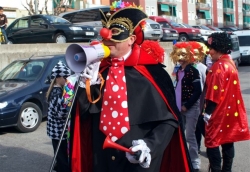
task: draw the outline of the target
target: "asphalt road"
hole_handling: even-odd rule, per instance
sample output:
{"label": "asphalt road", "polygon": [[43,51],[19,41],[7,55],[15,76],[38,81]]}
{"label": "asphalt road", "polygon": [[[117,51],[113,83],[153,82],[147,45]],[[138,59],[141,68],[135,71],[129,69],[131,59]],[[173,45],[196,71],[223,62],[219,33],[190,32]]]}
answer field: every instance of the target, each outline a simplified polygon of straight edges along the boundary
{"label": "asphalt road", "polygon": [[[21,133],[17,132],[14,128],[10,128],[0,129],[0,172],[49,172],[50,166],[52,162],[53,156],[53,151],[51,141],[46,134],[46,119],[41,124],[39,128],[35,131],[31,133]],[[236,153],[233,166],[233,172],[250,172],[250,141],[245,141],[243,142],[239,142],[235,144]],[[240,66],[239,70],[241,87],[244,100],[248,115],[248,121],[250,125],[250,66]],[[208,165],[208,161],[206,157],[205,149],[206,148],[202,147],[201,160],[201,172],[206,172]]]}

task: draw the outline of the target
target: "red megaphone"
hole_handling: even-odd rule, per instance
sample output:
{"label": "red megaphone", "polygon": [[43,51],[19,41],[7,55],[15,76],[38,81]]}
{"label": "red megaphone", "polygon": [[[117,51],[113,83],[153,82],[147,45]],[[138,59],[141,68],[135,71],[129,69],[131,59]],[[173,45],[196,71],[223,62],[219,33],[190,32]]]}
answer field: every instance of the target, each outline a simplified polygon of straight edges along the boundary
{"label": "red megaphone", "polygon": [[131,153],[131,154],[135,153],[133,152],[129,149],[118,144],[112,141],[111,140],[109,136],[107,136],[105,140],[103,145],[103,149],[108,148],[112,148],[127,152]]}

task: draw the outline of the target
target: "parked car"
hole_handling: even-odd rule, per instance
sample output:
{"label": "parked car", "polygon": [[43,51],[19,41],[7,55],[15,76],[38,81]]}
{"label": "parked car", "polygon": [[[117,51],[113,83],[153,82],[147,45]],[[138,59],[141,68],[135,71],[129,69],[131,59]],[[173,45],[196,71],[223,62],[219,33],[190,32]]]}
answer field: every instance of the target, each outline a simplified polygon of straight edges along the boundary
{"label": "parked car", "polygon": [[42,120],[42,118],[47,116],[47,111],[48,105],[45,96],[50,84],[49,79],[51,72],[53,68],[58,62],[60,60],[66,64],[64,55],[55,55],[51,56],[34,57],[26,59],[18,60],[14,61],[2,70],[0,72],[0,128],[14,126],[21,132],[32,132],[38,128]]}
{"label": "parked car", "polygon": [[204,42],[207,41],[209,35],[210,36],[213,32],[213,31],[207,27],[203,25],[193,25],[192,27],[199,29],[200,29],[202,40],[200,41]]}
{"label": "parked car", "polygon": [[201,34],[199,30],[200,29],[192,28],[184,28],[180,26],[180,25],[173,21],[161,16],[149,16],[149,18],[163,25],[168,25],[173,29],[174,29],[179,33],[179,37],[178,40],[181,41],[198,40],[202,39],[201,38]]}
{"label": "parked car", "polygon": [[220,27],[222,28],[218,28],[221,29],[223,31],[225,31],[231,33],[240,29],[236,28],[237,27]]}
{"label": "parked car", "polygon": [[179,36],[179,34],[177,30],[171,28],[171,26],[166,23],[162,23],[160,24],[163,30],[163,35],[161,39],[162,41],[171,40],[178,40]]}
{"label": "parked car", "polygon": [[239,47],[241,55],[241,62],[244,63],[250,63],[250,30],[238,30],[240,31],[235,31],[234,34],[238,36],[239,42]]}
{"label": "parked car", "polygon": [[97,37],[97,32],[95,28],[91,26],[73,24],[65,19],[57,16],[49,15],[31,15],[33,16],[28,16],[17,19],[9,25],[6,31],[8,38],[11,43],[49,43],[58,43],[75,42],[88,41]]}
{"label": "parked car", "polygon": [[110,11],[110,6],[98,6],[96,7],[86,8],[74,11],[68,12],[66,12],[59,14],[59,16],[71,22],[71,23],[78,24],[88,25],[96,28],[97,32],[99,36],[100,37],[99,33],[102,27],[100,11],[100,8],[103,12],[107,12]]}
{"label": "parked car", "polygon": [[212,25],[207,25],[207,27],[214,31],[223,31],[217,27],[211,26]]}
{"label": "parked car", "polygon": [[163,31],[159,23],[156,22],[150,19],[146,19],[145,22],[146,20],[146,25],[143,31],[144,33],[144,39],[153,40],[159,40],[161,39],[163,35]]}
{"label": "parked car", "polygon": [[239,45],[239,40],[237,35],[233,33],[229,34],[231,39],[232,47],[231,53],[230,55],[235,64],[235,65],[238,70],[238,67],[241,62],[241,57]]}

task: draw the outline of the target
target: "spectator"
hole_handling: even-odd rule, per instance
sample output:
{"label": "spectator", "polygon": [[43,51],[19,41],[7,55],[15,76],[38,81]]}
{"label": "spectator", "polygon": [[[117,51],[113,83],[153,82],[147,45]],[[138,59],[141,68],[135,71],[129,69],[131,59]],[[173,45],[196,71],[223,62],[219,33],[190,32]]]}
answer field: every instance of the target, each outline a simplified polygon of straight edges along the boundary
{"label": "spectator", "polygon": [[[229,55],[232,49],[230,37],[227,33],[223,32],[224,33],[214,33],[209,36],[207,45],[213,62],[213,64],[207,75],[206,82],[206,94],[205,99],[206,103],[205,107],[204,120],[206,122],[205,129],[205,145],[207,148],[207,155],[209,160],[211,171],[214,172],[231,172],[232,170],[233,159],[235,154],[234,146],[234,142],[246,140],[250,140],[250,137],[247,116],[240,88],[240,83],[237,70],[234,63],[231,59]],[[219,147],[220,145],[222,148],[222,158]],[[223,158],[223,164],[221,169],[221,159]]]}
{"label": "spectator", "polygon": [[188,43],[192,44],[191,45],[193,49],[194,53],[195,65],[198,70],[200,74],[201,79],[201,83],[202,93],[200,99],[200,110],[199,114],[200,114],[197,122],[196,129],[195,133],[198,146],[198,153],[200,154],[201,151],[200,150],[202,134],[204,137],[204,122],[202,112],[203,111],[204,99],[205,94],[203,92],[206,78],[207,68],[203,63],[202,63],[206,54],[205,53],[204,49],[205,45],[203,43],[193,42],[194,41]]}
{"label": "spectator", "polygon": [[6,45],[8,42],[8,40],[5,30],[7,26],[8,22],[7,18],[5,14],[3,14],[4,10],[3,7],[0,7],[0,28],[5,40]]}
{"label": "spectator", "polygon": [[200,167],[200,159],[198,153],[198,148],[195,135],[195,131],[197,122],[199,116],[200,108],[200,103],[199,99],[201,94],[201,87],[199,71],[193,66],[194,60],[193,54],[194,54],[193,50],[190,44],[186,42],[179,42],[174,45],[173,51],[170,56],[175,64],[178,62],[180,65],[176,75],[177,84],[175,89],[176,97],[176,102],[179,109],[182,115],[184,125],[186,129],[186,137],[189,147],[189,152],[193,167],[195,171],[199,171]]}

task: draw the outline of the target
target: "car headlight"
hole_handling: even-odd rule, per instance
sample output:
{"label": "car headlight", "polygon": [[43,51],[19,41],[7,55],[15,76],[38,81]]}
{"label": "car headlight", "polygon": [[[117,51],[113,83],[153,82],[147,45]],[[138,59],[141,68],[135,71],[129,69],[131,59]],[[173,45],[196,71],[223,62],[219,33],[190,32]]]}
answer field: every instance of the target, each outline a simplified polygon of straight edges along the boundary
{"label": "car headlight", "polygon": [[149,25],[148,22],[145,26],[145,29],[151,29],[150,23]]}
{"label": "car headlight", "polygon": [[196,32],[196,31],[192,29],[192,32]]}
{"label": "car headlight", "polygon": [[96,30],[95,26],[93,29],[94,30]]}
{"label": "car headlight", "polygon": [[68,27],[72,30],[82,30],[82,28],[80,27]]}
{"label": "car headlight", "polygon": [[3,102],[1,103],[0,104],[0,109],[6,108],[5,107],[9,104],[7,102]]}
{"label": "car headlight", "polygon": [[164,30],[165,33],[170,33],[170,31],[168,30]]}

